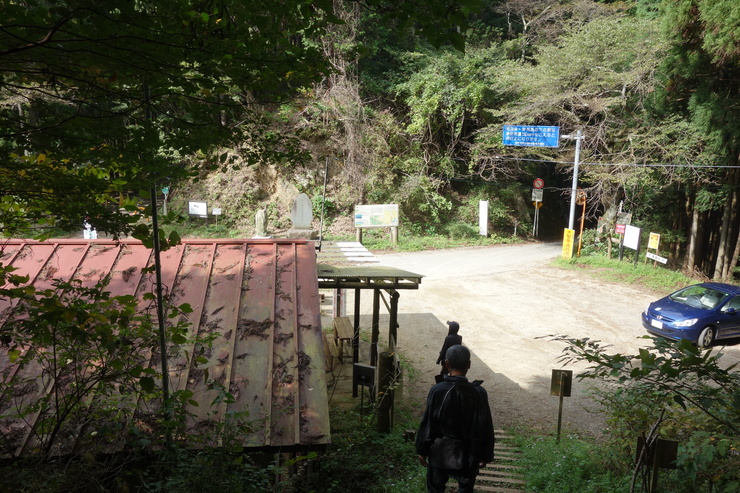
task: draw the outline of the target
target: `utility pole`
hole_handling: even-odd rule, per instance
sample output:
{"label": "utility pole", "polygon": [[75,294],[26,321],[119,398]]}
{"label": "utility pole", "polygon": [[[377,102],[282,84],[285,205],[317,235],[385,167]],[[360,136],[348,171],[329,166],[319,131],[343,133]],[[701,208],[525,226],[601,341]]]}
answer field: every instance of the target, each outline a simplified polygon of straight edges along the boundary
{"label": "utility pole", "polygon": [[580,156],[581,142],[584,137],[580,129],[578,129],[575,136],[571,135],[566,135],[562,137],[576,140],[576,145],[573,174],[572,183],[569,220],[569,224],[568,229],[574,230],[574,225],[575,209],[577,197],[577,193],[578,177]]}

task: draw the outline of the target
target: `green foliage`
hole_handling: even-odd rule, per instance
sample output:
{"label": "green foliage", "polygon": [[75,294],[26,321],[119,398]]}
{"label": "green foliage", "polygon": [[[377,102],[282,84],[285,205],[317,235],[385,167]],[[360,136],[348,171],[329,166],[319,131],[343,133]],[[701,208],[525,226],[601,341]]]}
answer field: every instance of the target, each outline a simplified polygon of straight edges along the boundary
{"label": "green foliage", "polygon": [[[331,62],[314,40],[320,39],[330,26],[344,23],[335,16],[333,2],[227,0],[214,4],[195,5],[185,0],[130,2],[61,0],[57,2],[5,2],[0,9],[4,27],[0,33],[0,134],[0,188],[10,199],[0,203],[3,235],[32,235],[37,225],[68,230],[78,229],[86,217],[97,230],[115,235],[130,233],[132,225],[120,208],[128,205],[132,190],[145,189],[163,181],[176,183],[191,176],[180,163],[199,152],[207,155],[221,144],[237,147],[242,136],[249,142],[242,152],[247,163],[272,159],[272,154],[293,145],[276,130],[266,127],[253,102],[277,102],[331,72]],[[463,35],[451,25],[466,30],[466,17],[477,5],[477,0],[431,1],[422,5],[374,0],[362,4],[402,32],[412,26],[435,46],[448,42],[462,49]],[[228,167],[235,163],[220,159],[218,165]]]}
{"label": "green foliage", "polygon": [[125,491],[187,493],[211,491],[215,488],[225,491],[252,491],[257,488],[263,491],[294,491],[287,480],[278,482],[275,478],[286,470],[275,465],[272,456],[246,455],[227,447],[209,448],[198,451],[191,451],[175,446],[155,454],[134,452],[101,458],[91,454],[86,454],[63,461],[39,462],[35,460],[21,459],[0,466],[4,479],[0,491],[9,493],[42,491],[46,492],[73,491],[81,493],[92,493],[104,491]]}
{"label": "green foliage", "polygon": [[740,476],[737,471],[740,459],[733,451],[740,450],[740,441],[737,433],[740,427],[740,375],[735,370],[736,364],[727,365],[720,363],[722,354],[698,348],[689,341],[672,342],[661,338],[654,339],[651,346],[640,349],[638,354],[608,354],[601,342],[557,336],[552,339],[566,344],[561,362],[585,361],[590,366],[577,377],[591,379],[607,383],[610,387],[595,391],[607,411],[611,414],[616,436],[647,434],[652,428],[659,428],[662,437],[679,441],[679,454],[676,463],[683,486],[677,491],[694,491],[708,481],[723,491],[730,491],[737,486]]}
{"label": "green foliage", "polygon": [[[195,7],[184,1],[86,3],[70,0],[53,3],[5,4],[1,9],[6,28],[0,37],[0,110],[3,116],[0,128],[0,146],[4,159],[1,187],[24,209],[4,234],[13,236],[29,229],[46,214],[46,224],[69,230],[78,229],[85,217],[100,231],[116,234],[130,232],[131,225],[118,208],[126,206],[131,189],[146,189],[157,180],[178,180],[186,176],[185,169],[175,164],[188,155],[234,139],[242,127],[231,122],[254,122],[253,114],[243,110],[242,97],[234,89],[248,87],[267,99],[287,90],[287,83],[300,84],[313,80],[317,72],[291,73],[292,64],[299,60],[313,67],[323,66],[318,51],[292,40],[293,32],[318,33],[332,18],[296,9],[272,9],[262,1],[257,9],[249,2],[227,2],[211,7]],[[18,172],[5,167],[19,154],[34,162],[18,162]],[[29,171],[40,176],[44,181],[23,174]],[[22,177],[18,187],[13,184],[15,177]]]}
{"label": "green foliage", "polygon": [[[33,431],[43,457],[51,453],[58,437],[79,425],[79,421],[98,420],[103,424],[96,427],[89,448],[93,451],[122,432],[115,424],[119,414],[124,412],[127,395],[140,395],[139,385],[145,386],[149,373],[146,362],[135,348],[148,348],[154,346],[156,332],[147,318],[136,314],[136,299],[132,296],[111,297],[102,284],[91,288],[84,287],[80,281],[62,282],[57,280],[50,289],[39,291],[30,286],[5,288],[2,294],[21,299],[15,311],[15,317],[4,324],[1,334],[11,361],[23,367],[41,368],[48,384],[54,384],[55,392],[40,392],[42,383],[36,381],[38,375],[20,376],[2,383],[2,393],[6,400],[3,410],[4,417],[16,419],[40,413],[40,417]],[[14,448],[13,434],[4,434],[1,438],[6,453]],[[89,438],[86,434],[81,440]]]}
{"label": "green foliage", "polygon": [[[675,290],[697,281],[679,272],[659,267],[654,267],[652,263],[645,265],[644,260],[638,261],[636,266],[632,260],[635,252],[628,250],[622,262],[616,258],[609,259],[602,254],[585,255],[568,259],[556,258],[553,264],[563,268],[583,270],[585,266],[591,268],[585,271],[590,275],[608,282],[616,282],[628,284],[638,284],[662,292]],[[612,255],[616,256],[616,247]]]}
{"label": "green foliage", "polygon": [[[119,439],[124,432],[119,424],[123,417],[138,401],[159,398],[156,382],[162,378],[155,369],[151,368],[146,355],[157,345],[157,330],[147,313],[137,311],[138,300],[132,295],[112,296],[105,290],[106,280],[88,288],[79,280],[52,282],[53,288],[38,290],[22,283],[27,282],[3,270],[3,276],[9,280],[9,286],[0,290],[3,296],[19,299],[13,318],[5,322],[0,333],[11,362],[25,368],[37,368],[37,372],[23,373],[0,384],[4,398],[1,417],[16,420],[40,414],[33,431],[42,459],[58,450],[60,437],[75,430],[84,423],[91,427],[90,432],[82,434],[77,441],[77,446],[84,447],[92,453]],[[186,343],[187,325],[181,316],[193,310],[185,304],[179,307],[167,307],[169,319],[180,318],[167,326],[165,338],[176,344]],[[0,444],[6,452],[12,455],[18,437],[9,432],[0,436]],[[189,396],[182,392],[173,396],[179,403],[173,401],[172,410],[180,409]],[[153,429],[149,442],[158,440],[160,430],[176,425],[162,422],[162,429]],[[54,392],[41,391],[47,387]],[[38,372],[44,375],[39,381]]]}
{"label": "green foliage", "polygon": [[337,214],[337,208],[333,199],[329,197],[324,198],[322,193],[320,192],[311,197],[312,207],[312,211],[315,218],[330,218]]}
{"label": "green foliage", "polygon": [[533,64],[507,61],[489,68],[495,79],[494,89],[508,95],[510,102],[501,114],[508,120],[521,122],[547,121],[565,126],[578,125],[581,119],[601,119],[621,108],[631,98],[645,95],[649,90],[652,76],[659,61],[659,55],[664,48],[655,23],[647,20],[626,19],[615,16],[596,19],[582,26],[576,26],[555,45],[541,47]]}
{"label": "green foliage", "polygon": [[399,234],[399,242],[395,245],[391,244],[388,232],[377,231],[376,233],[367,234],[368,230],[363,233],[363,243],[368,249],[380,251],[417,251],[472,246],[483,246],[490,245],[516,243],[521,241],[514,237],[508,237],[492,234],[487,237],[480,236],[476,228],[474,237],[454,238],[447,234],[426,233],[422,232],[408,234]]}
{"label": "green foliage", "polygon": [[701,0],[683,0],[664,5],[661,11],[663,15],[663,29],[671,43],[671,49],[662,66],[670,78],[670,85],[666,87],[666,106],[682,113],[708,138],[715,152],[723,156],[727,164],[737,164],[738,140],[736,128],[733,122],[737,121],[738,86],[740,78],[740,53],[737,49],[736,33],[740,27],[740,13],[732,0],[713,1]]}
{"label": "green foliage", "polygon": [[465,238],[470,239],[475,238],[479,236],[479,232],[477,228],[469,224],[460,222],[456,222],[448,225],[447,229],[449,236],[453,239],[458,239]]}
{"label": "green foliage", "polygon": [[139,472],[140,491],[154,493],[162,492],[175,493],[205,492],[217,489],[224,491],[248,491],[252,490],[271,491],[281,491],[280,486],[275,484],[275,478],[280,469],[263,457],[251,457],[232,452],[226,448],[209,449],[197,452],[176,448],[169,453],[160,456],[153,467],[142,468]]}
{"label": "green foliage", "polygon": [[629,491],[629,477],[625,475],[625,470],[619,468],[619,463],[611,461],[607,450],[600,444],[580,439],[574,436],[563,436],[559,443],[552,437],[535,437],[530,435],[518,437],[519,446],[523,454],[521,464],[527,483],[527,490],[545,493],[595,493],[623,491]]}
{"label": "green foliage", "polygon": [[364,419],[355,411],[344,411],[334,406],[331,410],[332,432],[332,443],[326,453],[321,455],[318,459],[321,469],[312,482],[303,485],[302,491],[349,492],[347,493],[414,492],[422,493],[425,489],[425,470],[418,462],[413,442],[403,440],[402,430],[417,427],[418,423],[410,421],[408,416],[401,415],[390,434],[375,432],[373,422],[368,420],[366,415]]}
{"label": "green foliage", "polygon": [[451,52],[433,53],[425,56],[417,53],[407,55],[411,60],[420,58],[424,60],[424,68],[412,73],[407,81],[397,86],[409,108],[411,120],[407,130],[413,134],[432,137],[442,130],[451,142],[462,136],[469,119],[481,118],[480,111],[489,94],[488,85],[484,74],[485,68],[495,63],[500,57],[497,48],[488,49],[479,49],[471,50],[464,56]]}

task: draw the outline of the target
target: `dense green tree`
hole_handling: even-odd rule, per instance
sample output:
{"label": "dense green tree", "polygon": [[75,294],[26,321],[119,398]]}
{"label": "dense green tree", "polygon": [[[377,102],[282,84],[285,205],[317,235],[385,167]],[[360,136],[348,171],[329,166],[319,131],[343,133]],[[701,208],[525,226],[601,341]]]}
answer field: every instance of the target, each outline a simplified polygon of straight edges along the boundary
{"label": "dense green tree", "polygon": [[[5,235],[26,234],[41,222],[65,229],[79,228],[86,216],[99,230],[117,234],[131,230],[127,217],[119,212],[120,205],[136,210],[131,192],[183,176],[182,162],[187,156],[246,138],[267,143],[259,148],[277,148],[274,133],[264,130],[255,116],[259,104],[278,101],[292,91],[331,72],[332,66],[313,40],[319,39],[329,26],[343,22],[334,15],[334,2],[325,0],[309,2],[294,0],[192,2],[183,0],[145,2],[12,0],[0,6],[0,149],[2,153],[0,218]],[[466,17],[476,0],[426,2],[421,7],[412,2],[369,1],[356,3],[403,30],[413,27],[435,45],[448,41],[461,48],[464,36],[454,27],[465,29]]]}
{"label": "dense green tree", "polygon": [[[714,164],[725,165],[729,168],[716,173],[716,181],[725,186],[716,188],[714,201],[718,206],[711,208],[716,211],[707,218],[715,227],[701,228],[698,216],[692,221],[687,268],[698,267],[718,279],[730,277],[735,268],[740,251],[740,215],[738,211],[740,172],[736,167],[740,162],[740,48],[737,37],[740,30],[740,12],[735,1],[678,0],[662,2],[664,29],[670,39],[671,49],[663,65],[669,79],[665,89],[667,111],[682,113],[699,132],[703,134],[717,158]],[[701,208],[698,194],[692,194],[694,212]],[[701,189],[698,182],[694,188]]]}

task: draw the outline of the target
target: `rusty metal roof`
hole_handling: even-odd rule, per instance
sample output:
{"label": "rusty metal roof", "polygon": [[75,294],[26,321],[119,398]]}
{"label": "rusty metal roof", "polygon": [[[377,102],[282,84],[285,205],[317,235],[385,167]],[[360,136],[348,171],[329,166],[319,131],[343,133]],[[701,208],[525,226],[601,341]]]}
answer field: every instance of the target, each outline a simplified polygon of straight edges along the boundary
{"label": "rusty metal roof", "polygon": [[[193,331],[200,333],[218,332],[212,353],[204,365],[190,361],[193,352],[182,351],[170,361],[171,390],[190,389],[199,405],[186,408],[194,417],[188,421],[189,431],[195,433],[234,413],[248,414],[253,430],[241,440],[245,447],[278,447],[285,449],[328,444],[330,440],[328,404],[314,243],[303,240],[185,240],[182,244],[161,253],[162,279],[169,302],[175,305],[189,303],[193,310],[189,317]],[[18,268],[14,274],[27,275],[37,288],[51,287],[53,279],[78,279],[91,286],[108,275],[111,279],[107,289],[114,295],[141,295],[152,290],[153,275],[143,274],[141,269],[153,263],[152,252],[137,241],[75,240],[48,240],[43,242],[10,240],[1,244],[0,263]],[[33,452],[35,416],[12,420],[7,413],[9,396],[0,397],[0,435],[13,436],[12,455],[19,456]],[[208,388],[202,376],[205,371],[212,380],[220,381],[235,396],[235,402],[211,407],[217,392]],[[5,348],[0,347],[0,377],[7,379],[27,371],[13,367]],[[13,316],[14,301],[0,298],[0,325]],[[74,453],[80,444],[66,443],[56,448]],[[126,414],[131,424],[142,410],[137,408]],[[38,385],[35,393],[48,392],[50,386]],[[78,441],[78,437],[61,434],[65,440]]]}

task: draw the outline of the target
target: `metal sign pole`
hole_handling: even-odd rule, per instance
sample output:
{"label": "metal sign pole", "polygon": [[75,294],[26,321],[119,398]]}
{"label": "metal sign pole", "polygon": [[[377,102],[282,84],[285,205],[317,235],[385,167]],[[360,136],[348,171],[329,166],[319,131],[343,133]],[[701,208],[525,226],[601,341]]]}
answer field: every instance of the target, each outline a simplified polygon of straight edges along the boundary
{"label": "metal sign pole", "polygon": [[[576,142],[576,146],[571,194],[569,222],[568,229],[574,230],[574,223],[576,199],[580,156],[581,141],[584,138],[580,129],[577,130],[575,138]],[[562,136],[565,137],[572,137],[570,136]]]}
{"label": "metal sign pole", "polygon": [[566,377],[564,373],[561,373],[560,376],[559,389],[560,387],[559,398],[559,407],[557,427],[557,434],[556,443],[559,443],[561,434],[561,429],[563,408],[564,396],[565,381]]}

